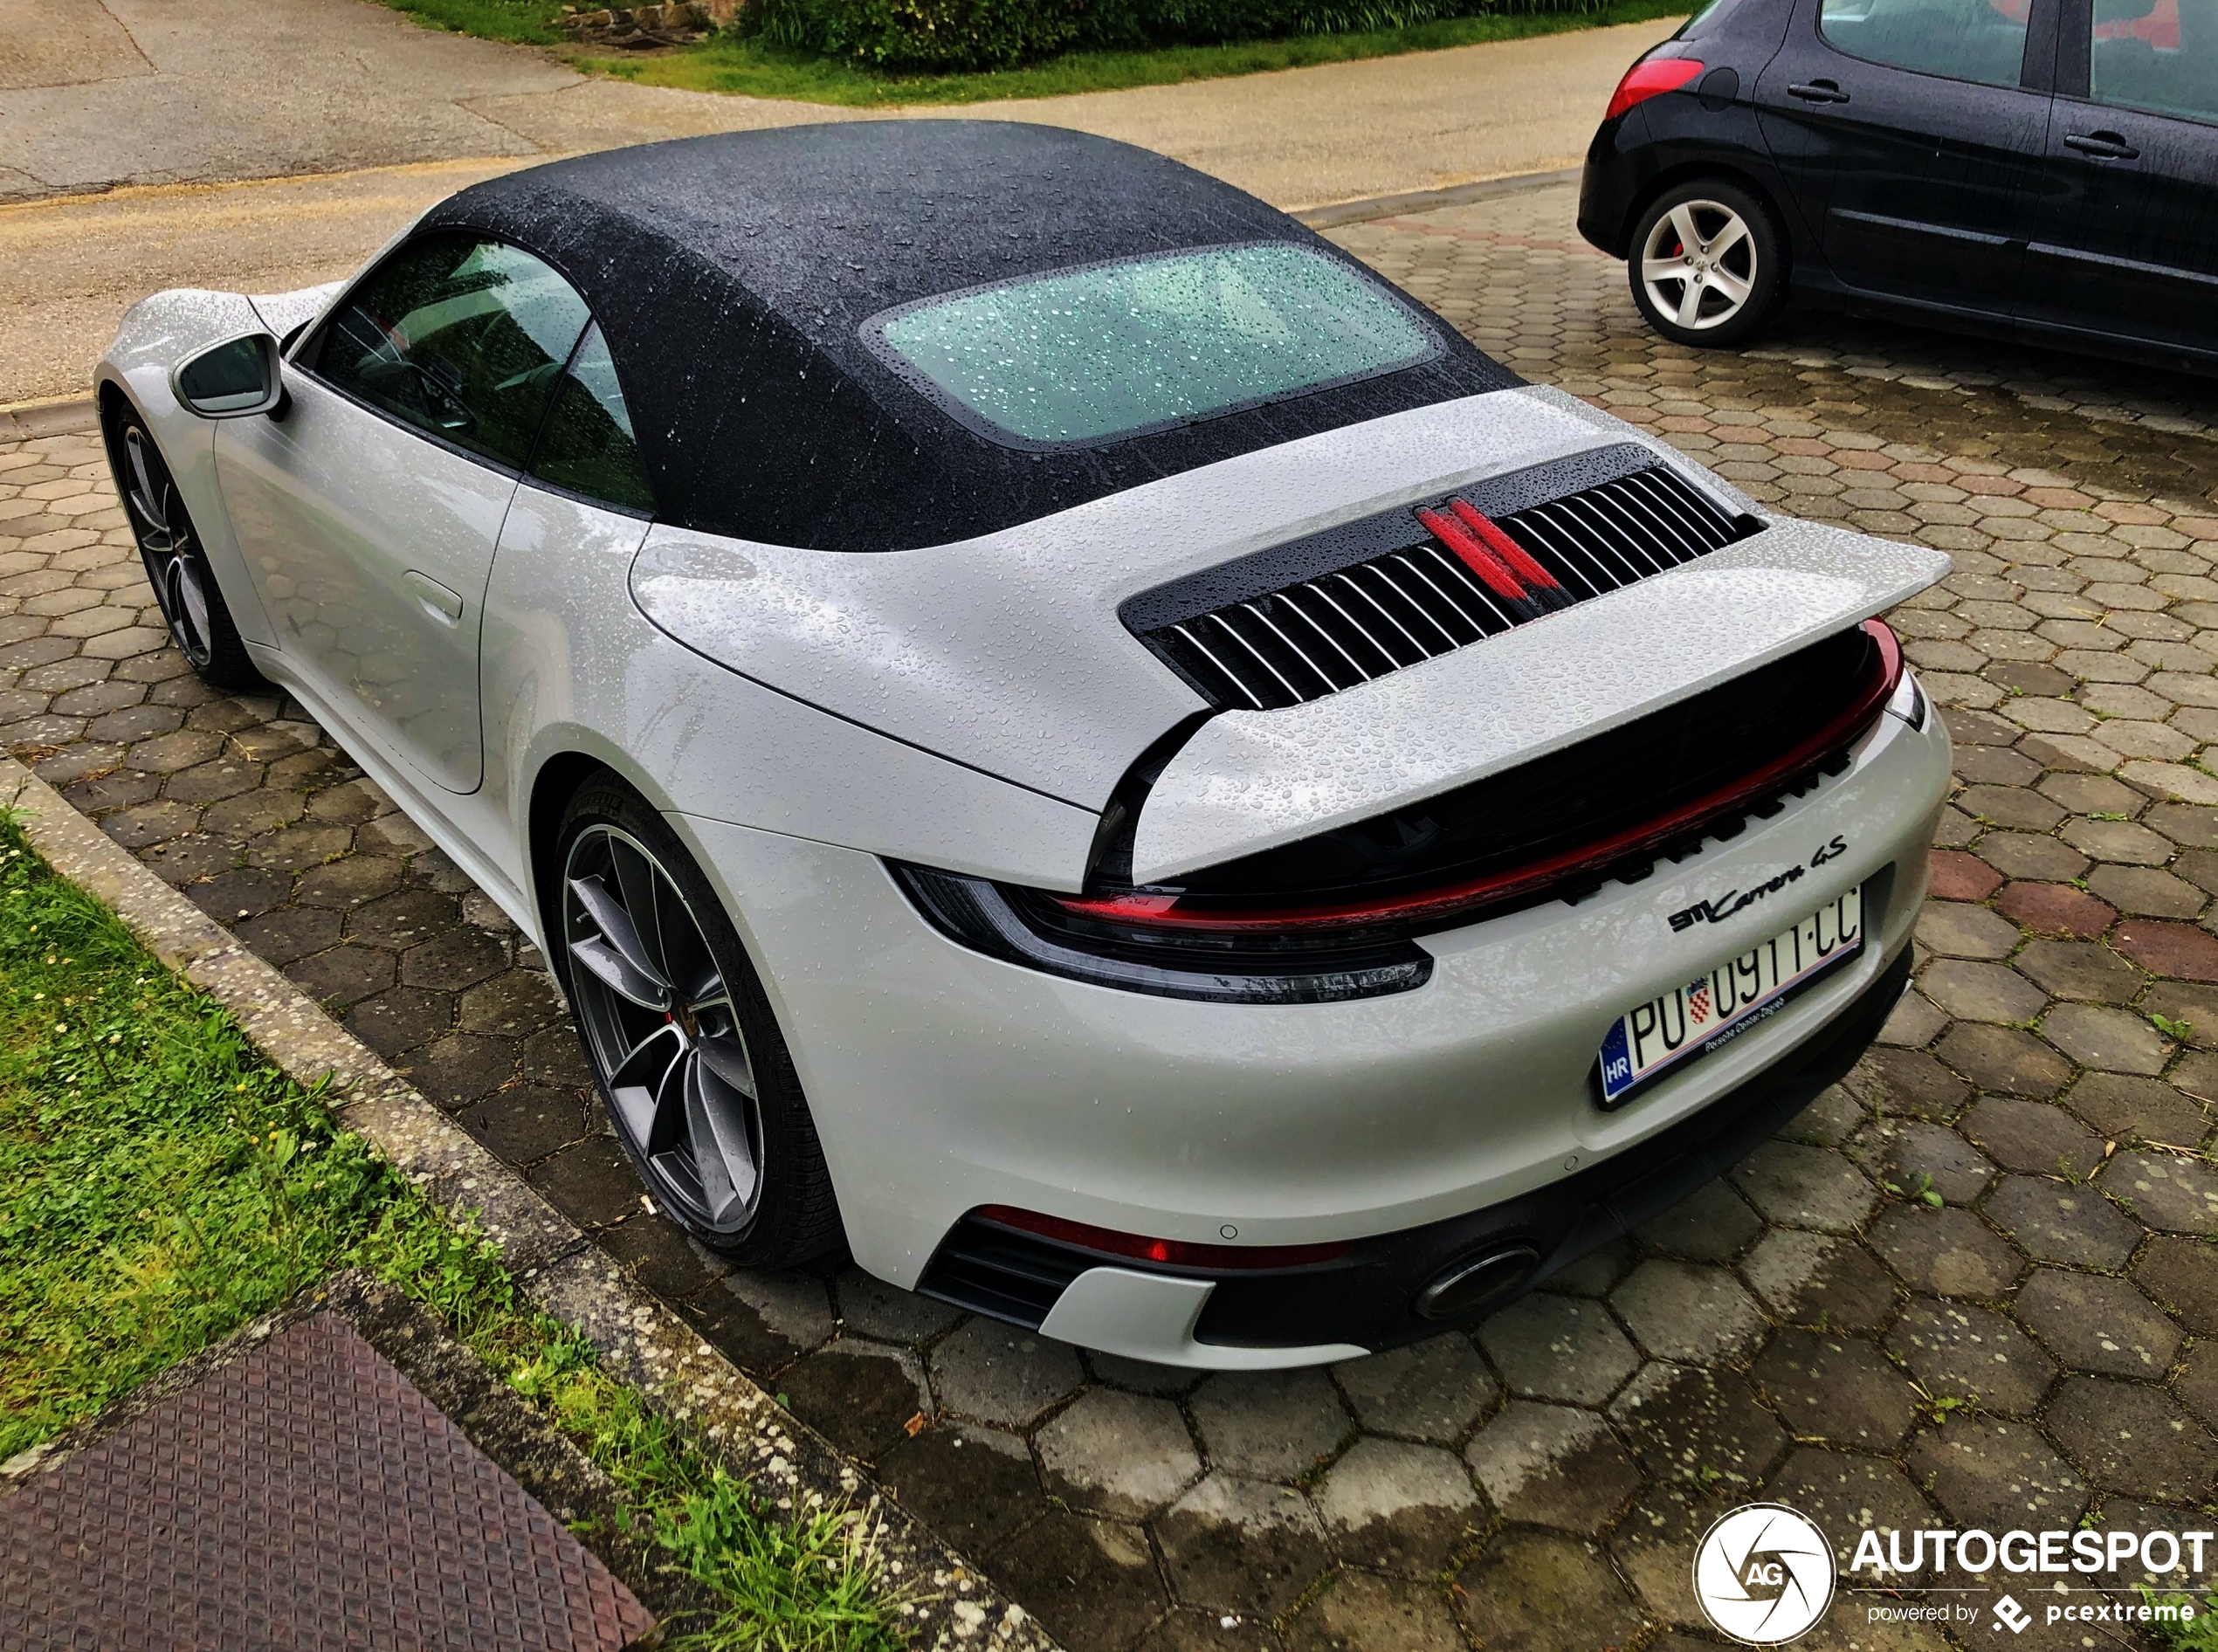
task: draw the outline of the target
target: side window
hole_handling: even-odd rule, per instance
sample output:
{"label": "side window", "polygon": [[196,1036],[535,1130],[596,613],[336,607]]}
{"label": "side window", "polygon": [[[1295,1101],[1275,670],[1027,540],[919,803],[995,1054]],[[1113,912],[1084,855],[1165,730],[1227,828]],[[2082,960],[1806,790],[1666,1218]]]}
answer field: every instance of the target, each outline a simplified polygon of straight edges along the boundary
{"label": "side window", "polygon": [[548,397],[589,319],[583,299],[543,262],[516,247],[459,235],[433,235],[405,245],[355,290],[313,346],[312,370],[334,387],[404,423],[511,468],[523,467]]}
{"label": "side window", "polygon": [[542,432],[530,465],[530,473],[553,486],[626,510],[651,514],[656,505],[608,348],[597,324],[589,328],[568,368],[557,381]]}
{"label": "side window", "polygon": [[2090,96],[2099,104],[2218,122],[2218,0],[2097,0],[2092,9]]}
{"label": "side window", "polygon": [[1684,41],[1698,40],[1716,31],[1738,9],[1742,0],[1705,0],[1699,10],[1684,24],[1674,38]]}
{"label": "side window", "polygon": [[1826,43],[1851,56],[1922,73],[1997,86],[2015,86],[2021,83],[2031,0],[1822,0],[1819,27]]}

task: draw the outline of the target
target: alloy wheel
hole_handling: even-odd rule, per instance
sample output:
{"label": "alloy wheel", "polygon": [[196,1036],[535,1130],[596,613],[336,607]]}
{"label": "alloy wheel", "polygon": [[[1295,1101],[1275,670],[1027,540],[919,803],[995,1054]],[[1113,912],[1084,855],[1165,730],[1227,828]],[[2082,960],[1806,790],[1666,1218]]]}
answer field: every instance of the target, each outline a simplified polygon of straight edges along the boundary
{"label": "alloy wheel", "polygon": [[1725,325],[1744,312],[1757,285],[1757,244],[1746,222],[1735,210],[1712,200],[1694,199],[1681,203],[1656,221],[1641,251],[1641,280],[1656,311],[1689,331],[1705,331]]}
{"label": "alloy wheel", "polygon": [[159,608],[174,640],[196,670],[206,670],[213,657],[207,565],[175,482],[148,432],[134,423],[124,430],[122,440],[127,468],[123,491],[127,513]]}
{"label": "alloy wheel", "polygon": [[719,1235],[737,1234],[753,1222],[762,1190],[762,1129],[754,1066],[728,987],[699,923],[666,868],[639,840],[610,825],[589,824],[571,843],[564,871],[562,939],[571,961],[575,1002],[588,1047],[622,1128],[660,1199],[687,1223]]}

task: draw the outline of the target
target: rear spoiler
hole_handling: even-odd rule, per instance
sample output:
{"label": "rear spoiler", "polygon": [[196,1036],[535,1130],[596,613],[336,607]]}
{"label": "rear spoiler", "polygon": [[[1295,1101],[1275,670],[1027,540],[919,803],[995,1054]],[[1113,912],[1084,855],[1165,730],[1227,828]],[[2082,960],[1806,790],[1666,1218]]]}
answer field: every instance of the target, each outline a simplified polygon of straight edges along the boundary
{"label": "rear spoiler", "polygon": [[1533,759],[1688,698],[1875,616],[1925,589],[1951,571],[1946,554],[1808,522],[1780,520],[1758,534],[1685,565],[1460,650],[1323,698],[1279,710],[1226,712],[1207,722],[1167,765],[1143,804],[1134,841],[1133,883],[1155,885],[1392,810]]}

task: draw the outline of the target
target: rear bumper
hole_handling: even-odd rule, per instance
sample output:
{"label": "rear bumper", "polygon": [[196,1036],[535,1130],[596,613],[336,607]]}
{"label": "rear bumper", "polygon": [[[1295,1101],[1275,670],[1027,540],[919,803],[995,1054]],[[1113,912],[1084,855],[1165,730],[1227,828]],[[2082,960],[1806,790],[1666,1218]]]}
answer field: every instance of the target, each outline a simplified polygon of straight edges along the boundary
{"label": "rear bumper", "polygon": [[1643,165],[1639,144],[1645,137],[1645,128],[1626,134],[1629,114],[1602,122],[1591,142],[1583,165],[1575,227],[1584,239],[1612,258],[1624,258],[1631,210],[1636,195],[1651,172]]}
{"label": "rear bumper", "polygon": [[[755,958],[814,1112],[856,1261],[891,1284],[917,1289],[973,1211],[995,1204],[1133,1236],[1241,1247],[1345,1244],[1333,1277],[1274,1281],[1250,1270],[1237,1288],[1119,1268],[1066,1267],[1044,1298],[1000,1311],[1071,1339],[1187,1364],[1297,1364],[1424,1335],[1408,1304],[1430,1266],[1513,1226],[1533,1248],[1537,1277],[1622,1224],[1588,1208],[1648,1209],[1746,1147],[1715,1146],[1637,1194],[1634,1184],[1712,1137],[1812,1061],[1852,1025],[1911,940],[1934,816],[1947,786],[1947,739],[1936,717],[1913,727],[1888,712],[1817,788],[1575,903],[1554,900],[1419,939],[1435,966],[1423,988],[1358,1002],[1288,1006],[1207,1003],[1150,996],[1048,975],[967,950],[933,928],[874,856],[675,815]],[[1821,980],[1755,1030],[1606,1112],[1590,1088],[1598,1049],[1620,1011],[1698,975],[1858,885],[1872,892],[1866,953]],[[1672,926],[1684,908],[1765,884],[1781,891],[1712,923]],[[1121,1274],[1090,1285],[1092,1318],[1046,1319],[1077,1272]],[[1777,1103],[1782,1118],[1815,1094],[1814,1084]]]}
{"label": "rear bumper", "polygon": [[[1320,1362],[1406,1344],[1490,1313],[1593,1251],[1663,1213],[1767,1140],[1848,1071],[1871,1043],[1908,983],[1911,956],[1905,944],[1816,1037],[1678,1124],[1588,1169],[1521,1196],[1453,1219],[1360,1240],[1332,1261],[1280,1270],[1224,1273],[1136,1263],[974,1219],[958,1227],[919,1285],[921,1293],[1072,1340],[1161,1363],[1222,1367]],[[1453,1314],[1427,1318],[1415,1305],[1429,1284],[1475,1263],[1513,1256],[1489,1292]]]}

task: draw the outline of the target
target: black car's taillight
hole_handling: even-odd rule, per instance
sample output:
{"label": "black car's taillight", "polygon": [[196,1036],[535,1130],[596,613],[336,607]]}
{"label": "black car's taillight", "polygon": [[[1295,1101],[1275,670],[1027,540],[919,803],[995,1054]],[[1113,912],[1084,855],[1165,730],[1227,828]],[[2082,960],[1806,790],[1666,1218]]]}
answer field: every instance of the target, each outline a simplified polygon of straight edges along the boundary
{"label": "black car's taillight", "polygon": [[1647,57],[1636,62],[1623,76],[1607,107],[1604,120],[1613,120],[1650,98],[1685,87],[1705,71],[1704,62],[1691,59],[1674,57]]}
{"label": "black car's taillight", "polygon": [[1429,978],[1432,959],[1397,929],[1314,933],[1297,930],[1201,931],[1075,913],[1066,898],[969,876],[898,863],[888,863],[896,880],[933,926],[973,950],[1050,974],[1129,991],[1209,1002],[1261,1004],[1316,1004],[1371,997],[1415,989]]}

